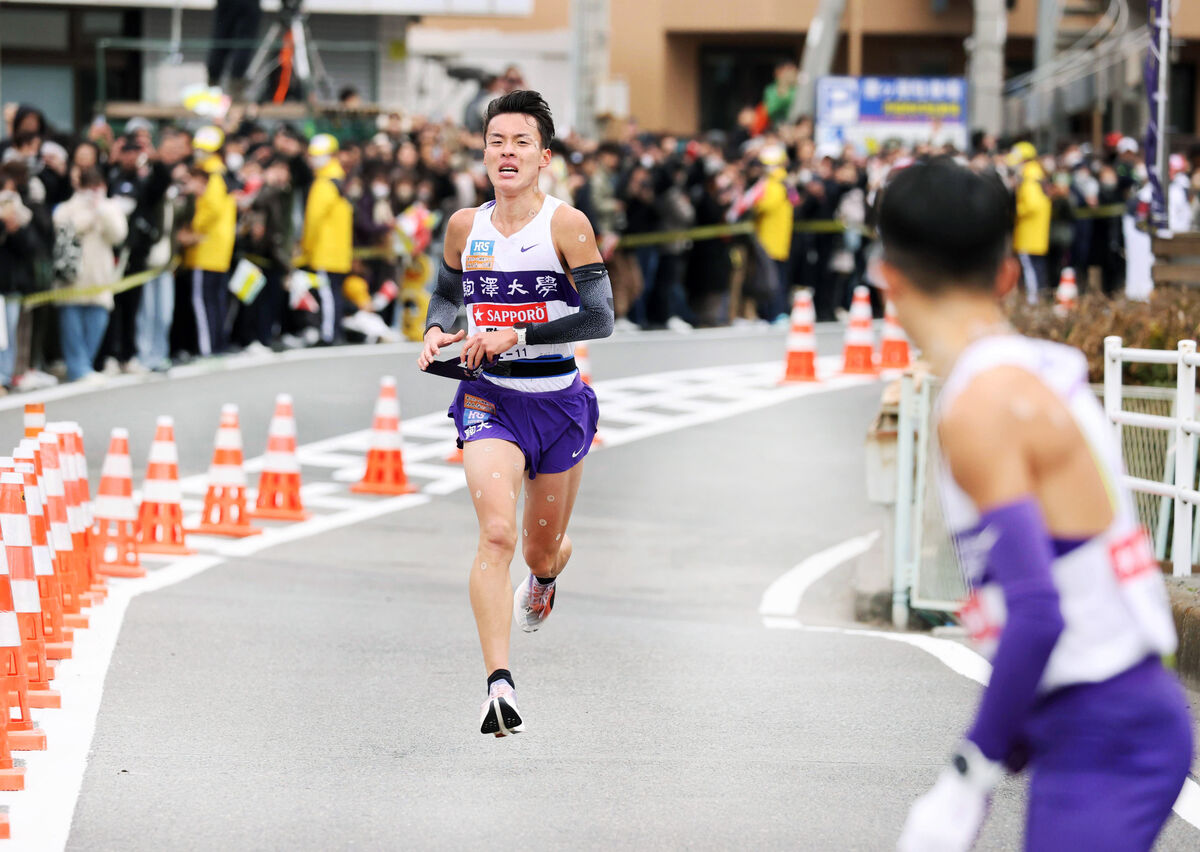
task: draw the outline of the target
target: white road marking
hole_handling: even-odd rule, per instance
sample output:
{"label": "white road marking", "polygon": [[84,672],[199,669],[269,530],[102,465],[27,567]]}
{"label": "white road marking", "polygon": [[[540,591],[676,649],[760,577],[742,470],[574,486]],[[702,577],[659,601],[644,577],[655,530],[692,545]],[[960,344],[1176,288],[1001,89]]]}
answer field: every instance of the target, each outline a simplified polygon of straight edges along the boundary
{"label": "white road marking", "polygon": [[[988,660],[962,643],[923,634],[891,632],[871,629],[805,625],[795,616],[804,593],[815,581],[837,566],[867,550],[877,533],[847,541],[811,556],[772,583],[763,596],[759,611],[767,628],[871,637],[909,645],[933,656],[956,673],[985,686],[990,678],[991,666]],[[1173,809],[1176,815],[1200,830],[1200,784],[1188,776]]]}
{"label": "white road marking", "polygon": [[837,566],[868,551],[879,536],[879,532],[875,531],[823,551],[803,561],[772,583],[764,593],[758,612],[764,616],[796,616],[803,595],[811,585]]}
{"label": "white road marking", "polygon": [[[0,792],[0,805],[8,805],[14,849],[61,850],[67,843],[102,700],[103,686],[128,605],[136,597],[189,579],[232,558],[243,558],[275,546],[425,504],[466,487],[461,465],[437,464],[454,446],[444,409],[403,422],[403,449],[410,478],[420,479],[421,493],[387,498],[351,496],[342,484],[350,470],[361,470],[372,431],[362,430],[300,446],[296,451],[306,479],[323,472],[327,479],[305,483],[304,491],[328,498],[314,500],[306,507],[316,511],[339,503],[345,507],[327,514],[314,511],[312,519],[284,526],[263,522],[264,534],[239,540],[189,534],[187,543],[199,553],[162,565],[158,558],[147,557],[148,577],[135,580],[113,580],[105,603],[89,612],[91,628],[76,632],[73,658],[58,664],[55,686],[63,694],[63,709],[35,711],[35,720],[47,733],[49,748],[44,752],[17,753],[27,765],[25,792]],[[612,408],[632,412],[669,400],[685,400],[688,411],[677,414],[655,413],[648,423],[626,427],[604,425],[604,449],[780,404],[799,397],[870,383],[870,379],[835,377],[839,357],[818,360],[822,383],[778,386],[781,366],[778,362],[678,371],[596,383],[597,396],[613,398]],[[183,494],[204,495],[207,473],[181,478]],[[245,461],[247,472],[262,470],[263,456]],[[72,395],[68,386],[40,398],[51,399]],[[358,355],[381,354],[387,347],[364,348]],[[20,404],[39,398],[31,393],[16,398]],[[0,410],[13,406],[11,398],[0,401]],[[602,418],[607,412],[609,403],[602,403]],[[426,435],[434,441],[413,440]],[[189,497],[188,506],[201,507]]]}

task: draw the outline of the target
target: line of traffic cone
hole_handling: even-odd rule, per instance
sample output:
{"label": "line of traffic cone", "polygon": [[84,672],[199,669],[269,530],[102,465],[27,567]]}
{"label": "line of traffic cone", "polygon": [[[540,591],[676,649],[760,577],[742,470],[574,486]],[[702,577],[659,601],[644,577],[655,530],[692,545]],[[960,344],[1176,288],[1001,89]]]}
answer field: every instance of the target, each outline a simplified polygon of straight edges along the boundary
{"label": "line of traffic cone", "polygon": [[[6,720],[9,744],[12,750],[44,750],[47,744],[45,732],[37,728],[30,714],[30,705],[27,643],[23,641],[21,615],[27,615],[37,598],[36,580],[33,576],[32,560],[27,565],[20,557],[20,529],[9,520],[19,511],[23,500],[24,481],[20,474],[13,472],[0,473],[0,534],[5,536],[5,560],[0,569],[0,670],[3,674],[3,689],[14,703]],[[11,571],[10,564],[15,558],[18,563],[16,577]],[[7,540],[10,536],[14,542],[13,552],[9,552]]]}
{"label": "line of traffic cone", "polygon": [[782,382],[817,382],[816,363],[815,311],[811,291],[803,288],[795,293],[790,321],[790,328],[786,345],[785,370]]}
{"label": "line of traffic cone", "polygon": [[68,628],[87,628],[88,618],[81,611],[83,606],[76,580],[74,543],[71,530],[57,435],[48,430],[41,433],[38,438],[41,454],[44,477],[42,484],[47,506],[47,517],[55,559],[55,570],[59,580],[63,603],[64,623]]}
{"label": "line of traffic cone", "polygon": [[178,453],[174,437],[174,420],[168,416],[159,416],[156,421],[156,431],[150,450],[146,475],[142,490],[142,501],[138,511],[139,551],[144,554],[153,554],[183,556],[194,552],[186,545],[186,535],[183,524],[182,493],[178,470]]}
{"label": "line of traffic cone", "polygon": [[220,423],[216,436],[213,460],[209,470],[209,480],[200,524],[188,532],[235,537],[244,537],[261,534],[263,530],[251,524],[246,504],[247,481],[243,464],[243,448],[236,405],[228,404],[222,407]]}
{"label": "line of traffic cone", "polygon": [[907,338],[903,330],[900,326],[892,303],[889,299],[886,303],[884,324],[881,341],[880,364],[881,369],[907,369],[910,365],[910,352]]}
{"label": "line of traffic cone", "polygon": [[878,372],[874,360],[874,336],[872,326],[873,318],[868,287],[859,284],[854,290],[848,327],[845,334],[843,356],[843,374],[874,375]]}
{"label": "line of traffic cone", "polygon": [[60,453],[60,465],[62,469],[69,522],[73,545],[75,579],[77,592],[84,606],[93,603],[101,598],[101,594],[92,587],[98,583],[92,540],[92,518],[85,458],[77,424],[69,422],[51,422],[47,428],[57,436]]}
{"label": "line of traffic cone", "polygon": [[370,447],[368,451],[366,470],[362,479],[351,487],[351,491],[358,493],[397,495],[413,493],[419,490],[408,481],[404,469],[400,429],[400,408],[397,396],[395,377],[388,376],[381,379],[380,393],[375,407]]}
{"label": "line of traffic cone", "polygon": [[[55,555],[49,539],[49,525],[46,502],[43,493],[44,472],[41,463],[41,455],[36,441],[25,439],[14,455],[18,463],[17,470],[23,474],[25,485],[26,508],[29,516],[34,553],[35,572],[38,580],[47,657],[51,660],[71,658],[73,647],[73,632],[64,622],[62,591],[59,574],[55,569]],[[32,463],[24,466],[20,463],[27,457]]]}
{"label": "line of traffic cone", "polygon": [[44,403],[27,403],[24,407],[24,439],[36,439],[46,426],[46,416]]}
{"label": "line of traffic cone", "polygon": [[304,509],[301,497],[301,473],[296,451],[296,428],[291,395],[281,394],[276,397],[275,412],[268,429],[268,443],[257,494],[256,506],[250,516],[257,518],[290,521],[303,521],[311,516]]}

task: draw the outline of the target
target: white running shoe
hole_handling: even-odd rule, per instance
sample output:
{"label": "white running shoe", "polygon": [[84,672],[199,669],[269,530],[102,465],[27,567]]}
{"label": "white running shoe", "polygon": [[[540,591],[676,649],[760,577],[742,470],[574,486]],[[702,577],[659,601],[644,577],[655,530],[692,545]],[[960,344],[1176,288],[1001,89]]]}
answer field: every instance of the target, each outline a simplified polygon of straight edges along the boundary
{"label": "white running shoe", "polygon": [[482,705],[480,730],[482,734],[491,734],[497,737],[513,735],[524,731],[523,720],[517,707],[515,691],[507,681],[501,680],[493,684],[489,691],[489,696]]}
{"label": "white running shoe", "polygon": [[554,603],[556,583],[542,585],[531,573],[525,581],[515,590],[513,614],[514,619],[524,632],[536,632],[550,613]]}

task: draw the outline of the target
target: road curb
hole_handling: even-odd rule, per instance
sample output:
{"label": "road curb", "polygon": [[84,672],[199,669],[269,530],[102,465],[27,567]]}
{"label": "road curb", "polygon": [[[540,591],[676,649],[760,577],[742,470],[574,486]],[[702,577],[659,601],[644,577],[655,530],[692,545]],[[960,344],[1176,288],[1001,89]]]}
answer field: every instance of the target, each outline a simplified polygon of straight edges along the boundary
{"label": "road curb", "polygon": [[1176,654],[1177,670],[1182,680],[1190,687],[1200,689],[1200,576],[1187,578],[1167,578],[1167,585],[1179,640],[1179,646]]}

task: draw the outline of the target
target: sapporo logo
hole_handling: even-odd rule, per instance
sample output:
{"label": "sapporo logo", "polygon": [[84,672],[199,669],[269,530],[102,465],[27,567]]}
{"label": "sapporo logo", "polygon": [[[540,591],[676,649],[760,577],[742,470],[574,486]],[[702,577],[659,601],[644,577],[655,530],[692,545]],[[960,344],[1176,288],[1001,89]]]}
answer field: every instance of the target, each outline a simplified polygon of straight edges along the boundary
{"label": "sapporo logo", "polygon": [[472,315],[476,324],[480,326],[511,326],[518,322],[535,324],[547,322],[549,318],[546,302],[517,305],[478,303],[471,307]]}

